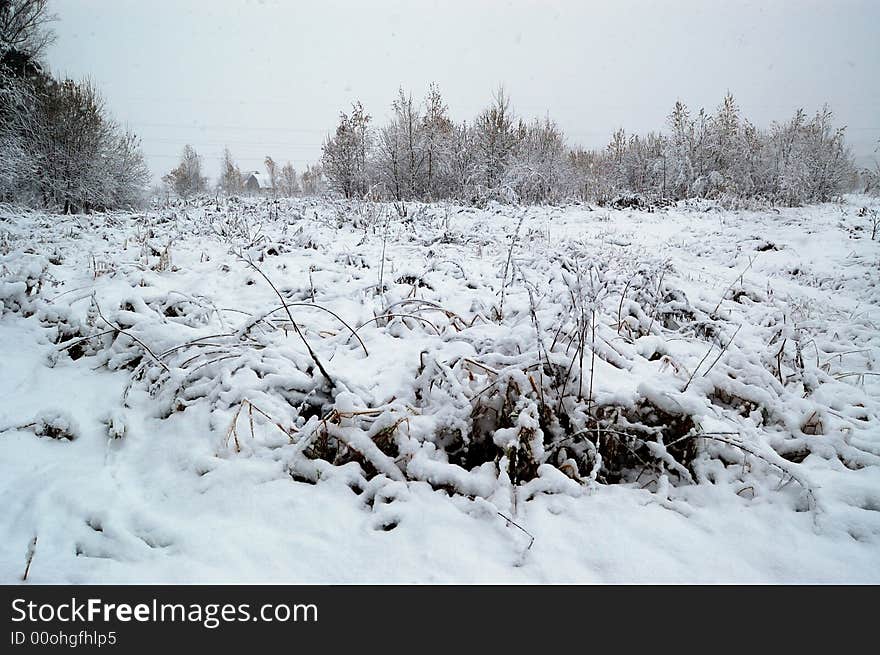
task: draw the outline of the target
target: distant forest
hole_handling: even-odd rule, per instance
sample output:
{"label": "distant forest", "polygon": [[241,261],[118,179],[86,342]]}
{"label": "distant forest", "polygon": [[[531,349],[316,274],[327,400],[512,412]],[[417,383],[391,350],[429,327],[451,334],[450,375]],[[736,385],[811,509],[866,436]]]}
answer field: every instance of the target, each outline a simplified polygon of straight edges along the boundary
{"label": "distant forest", "polygon": [[393,117],[386,125],[377,128],[358,102],[349,113],[342,113],[334,134],[323,144],[323,171],[331,187],[347,197],[369,195],[396,200],[453,198],[472,201],[483,198],[532,203],[556,202],[573,198],[602,203],[621,196],[638,196],[649,200],[698,198],[756,200],[774,204],[796,205],[831,200],[863,184],[876,189],[876,172],[858,172],[845,141],[845,129],[834,125],[832,112],[826,106],[811,117],[800,109],[786,122],[774,122],[769,129],[760,129],[742,115],[732,94],[725,96],[715,112],[692,112],[679,100],[666,118],[666,130],[640,135],[618,130],[604,149],[590,150],[570,146],[559,126],[550,118],[528,121],[518,118],[503,87],[494,94],[491,103],[472,122],[453,122],[438,88],[433,85],[422,103],[401,90],[392,105]]}

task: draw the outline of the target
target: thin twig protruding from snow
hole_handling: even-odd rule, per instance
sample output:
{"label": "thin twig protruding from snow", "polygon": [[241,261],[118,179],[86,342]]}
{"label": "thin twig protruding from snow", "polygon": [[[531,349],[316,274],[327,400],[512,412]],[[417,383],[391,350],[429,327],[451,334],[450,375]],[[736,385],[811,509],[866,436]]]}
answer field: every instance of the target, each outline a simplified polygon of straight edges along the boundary
{"label": "thin twig protruding from snow", "polygon": [[154,352],[151,348],[138,338],[118,325],[108,320],[103,314],[94,295],[93,297],[93,303],[99,316],[107,325],[132,339],[142,347],[166,372],[170,374],[170,369]]}
{"label": "thin twig protruding from snow", "polygon": [[532,546],[536,538],[528,531],[509,517],[502,513],[503,512],[498,511],[497,514],[506,520],[510,524],[514,526],[530,537],[530,541],[525,550],[529,550]]}
{"label": "thin twig protruding from snow", "polygon": [[308,353],[331,388],[335,386],[334,381],[326,370],[319,358],[306,339],[299,326],[293,318],[287,303],[283,296],[269,277],[249,259],[240,254],[236,255],[254,269],[260,275],[265,279],[280,300],[295,331],[307,349]]}

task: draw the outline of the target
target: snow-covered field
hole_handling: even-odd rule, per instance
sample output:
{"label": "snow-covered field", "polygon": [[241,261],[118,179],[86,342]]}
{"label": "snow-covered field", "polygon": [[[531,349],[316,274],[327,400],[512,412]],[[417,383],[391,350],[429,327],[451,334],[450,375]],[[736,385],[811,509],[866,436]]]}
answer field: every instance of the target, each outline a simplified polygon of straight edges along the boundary
{"label": "snow-covered field", "polygon": [[210,202],[131,215],[50,216],[4,207],[0,220],[0,582],[27,580],[34,583],[143,582],[880,582],[880,241],[871,241],[870,198],[850,196],[844,204],[752,212],[695,204],[648,211],[589,208],[421,205],[348,204],[323,200]]}

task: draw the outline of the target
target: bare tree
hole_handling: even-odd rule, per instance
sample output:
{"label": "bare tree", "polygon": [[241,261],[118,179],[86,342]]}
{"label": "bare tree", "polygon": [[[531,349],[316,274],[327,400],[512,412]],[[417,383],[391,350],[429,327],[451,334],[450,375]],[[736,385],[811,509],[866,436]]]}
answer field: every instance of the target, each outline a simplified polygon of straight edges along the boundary
{"label": "bare tree", "polygon": [[220,175],[218,182],[218,187],[228,196],[241,194],[243,189],[243,183],[242,174],[228,147],[225,147],[223,153]]}
{"label": "bare tree", "polygon": [[320,165],[307,165],[306,170],[301,174],[302,188],[303,195],[316,195],[321,192],[323,171]]}
{"label": "bare tree", "polygon": [[58,17],[48,11],[48,0],[0,0],[0,58],[5,58],[12,50],[21,53],[32,59],[38,60],[46,49],[54,40],[54,33],[47,27]]}
{"label": "bare tree", "polygon": [[187,144],[182,152],[180,164],[173,170],[163,177],[163,181],[179,197],[186,198],[203,192],[206,188],[207,181],[201,172],[201,158],[193,146]]}
{"label": "bare tree", "polygon": [[278,172],[277,165],[271,156],[267,155],[264,160],[264,164],[266,168],[273,196],[274,198],[277,194],[278,184]]}
{"label": "bare tree", "polygon": [[300,188],[296,171],[289,161],[282,167],[279,179],[280,188],[284,196],[289,197],[293,197],[300,192]]}

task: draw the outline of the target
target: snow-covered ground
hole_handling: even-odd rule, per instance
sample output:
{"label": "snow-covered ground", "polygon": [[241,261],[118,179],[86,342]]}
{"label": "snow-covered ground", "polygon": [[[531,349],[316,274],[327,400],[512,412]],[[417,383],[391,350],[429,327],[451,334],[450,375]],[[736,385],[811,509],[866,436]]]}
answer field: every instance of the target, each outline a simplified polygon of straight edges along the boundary
{"label": "snow-covered ground", "polygon": [[649,212],[572,206],[560,208],[410,204],[404,217],[394,206],[310,200],[211,202],[132,215],[50,216],[4,207],[0,221],[0,582],[20,581],[29,559],[29,583],[158,582],[880,582],[880,245],[860,207],[879,209],[876,200],[851,195],[844,204],[764,211],[730,211],[699,203]]}

